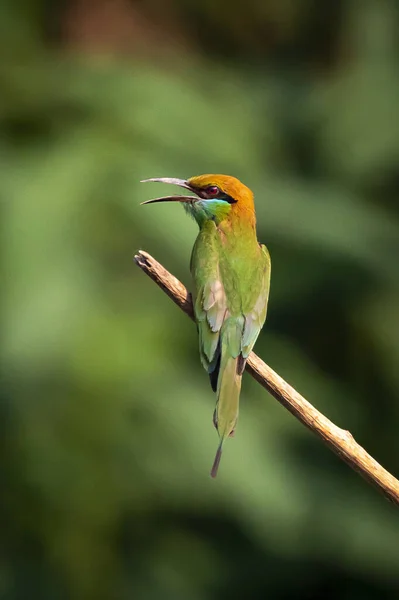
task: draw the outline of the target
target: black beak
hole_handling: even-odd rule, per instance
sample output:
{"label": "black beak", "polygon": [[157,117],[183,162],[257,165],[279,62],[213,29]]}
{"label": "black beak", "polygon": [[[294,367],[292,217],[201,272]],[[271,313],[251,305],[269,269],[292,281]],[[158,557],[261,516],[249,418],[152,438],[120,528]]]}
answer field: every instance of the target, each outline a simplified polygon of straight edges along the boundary
{"label": "black beak", "polygon": [[[195,196],[173,195],[169,196],[161,197],[145,201],[141,203],[142,205],[151,203],[162,202],[189,202],[198,201],[199,197]],[[187,189],[193,191],[189,185],[186,180],[175,178],[152,178],[150,179],[140,181],[143,182],[158,182],[171,184],[179,186]]]}

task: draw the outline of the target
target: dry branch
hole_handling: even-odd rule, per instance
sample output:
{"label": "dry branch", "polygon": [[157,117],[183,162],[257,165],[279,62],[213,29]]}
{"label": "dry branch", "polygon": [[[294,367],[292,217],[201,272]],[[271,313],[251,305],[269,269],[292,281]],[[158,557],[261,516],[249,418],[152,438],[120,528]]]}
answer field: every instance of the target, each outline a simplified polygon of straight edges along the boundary
{"label": "dry branch", "polygon": [[[300,421],[323,440],[334,452],[352,468],[360,473],[367,481],[373,485],[391,501],[399,505],[399,481],[386,470],[356,442],[350,432],[342,429],[335,425],[314,407],[256,355],[252,352],[247,362],[246,369],[274,398],[288,410]],[[194,319],[191,296],[182,283],[172,275],[150,255],[140,250],[134,258],[137,264],[193,321]]]}

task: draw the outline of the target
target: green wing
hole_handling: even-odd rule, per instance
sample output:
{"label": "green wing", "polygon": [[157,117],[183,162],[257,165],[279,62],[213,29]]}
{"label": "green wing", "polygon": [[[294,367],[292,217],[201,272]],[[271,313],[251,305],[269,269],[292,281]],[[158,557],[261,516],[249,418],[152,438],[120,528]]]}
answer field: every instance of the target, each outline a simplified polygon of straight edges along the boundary
{"label": "green wing", "polygon": [[250,353],[263,326],[266,319],[268,301],[270,286],[271,262],[269,253],[265,245],[261,245],[261,256],[260,267],[256,276],[257,287],[255,293],[255,302],[252,307],[244,304],[244,310],[245,324],[241,344],[241,352],[244,359],[248,358]]}
{"label": "green wing", "polygon": [[[220,243],[214,221],[209,221],[203,227],[198,236],[193,249],[190,268],[195,283],[194,306],[194,311],[198,329],[201,362],[210,375],[215,369],[220,356],[219,345],[220,332],[226,316],[227,308],[227,298],[219,271]],[[212,388],[216,387],[211,377]]]}

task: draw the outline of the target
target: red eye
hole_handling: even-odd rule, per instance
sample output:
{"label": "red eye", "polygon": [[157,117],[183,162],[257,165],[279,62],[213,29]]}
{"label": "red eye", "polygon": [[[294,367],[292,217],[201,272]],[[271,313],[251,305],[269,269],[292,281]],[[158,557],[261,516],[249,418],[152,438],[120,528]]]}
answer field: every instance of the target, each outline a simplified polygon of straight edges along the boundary
{"label": "red eye", "polygon": [[216,196],[218,195],[220,191],[218,187],[216,186],[210,186],[206,188],[206,190],[207,194],[211,196]]}

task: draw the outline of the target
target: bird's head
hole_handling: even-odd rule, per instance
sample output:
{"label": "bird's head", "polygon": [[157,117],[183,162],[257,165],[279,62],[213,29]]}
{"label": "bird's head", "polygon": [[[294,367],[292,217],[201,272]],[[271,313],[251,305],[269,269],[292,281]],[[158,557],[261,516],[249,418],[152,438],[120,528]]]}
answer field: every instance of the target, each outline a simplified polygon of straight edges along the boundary
{"label": "bird's head", "polygon": [[141,204],[146,204],[158,202],[178,202],[183,203],[185,208],[200,224],[209,219],[219,222],[234,217],[248,218],[255,223],[253,192],[236,178],[231,176],[207,174],[193,177],[186,180],[174,178],[155,178],[144,180],[142,182],[156,182],[167,183],[179,186],[197,195],[178,195],[166,196],[146,201]]}

